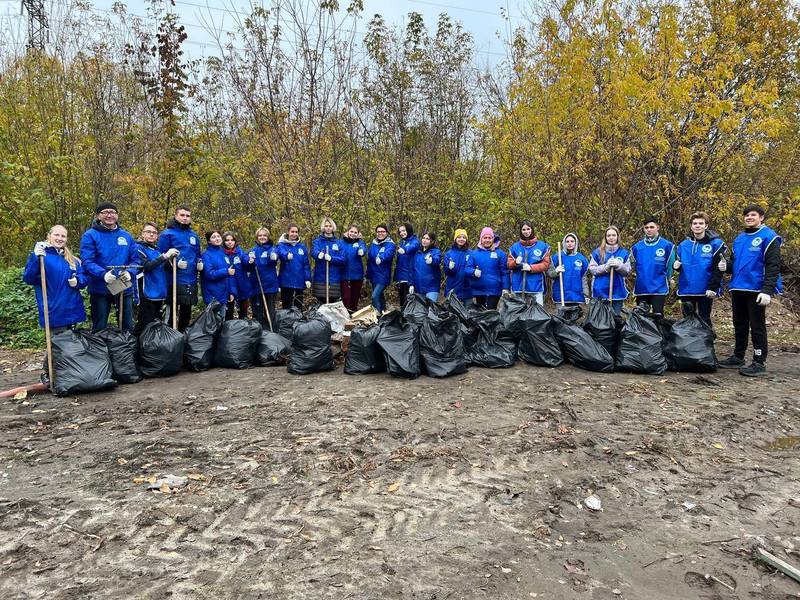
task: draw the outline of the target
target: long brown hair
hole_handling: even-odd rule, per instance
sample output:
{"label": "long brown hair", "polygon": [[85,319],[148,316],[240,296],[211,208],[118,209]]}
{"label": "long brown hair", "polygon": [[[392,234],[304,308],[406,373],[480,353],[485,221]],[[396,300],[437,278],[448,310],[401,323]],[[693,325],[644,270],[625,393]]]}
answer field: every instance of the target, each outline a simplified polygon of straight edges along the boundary
{"label": "long brown hair", "polygon": [[[63,250],[64,254],[63,255],[65,259],[74,271],[79,263],[80,265],[80,260],[73,254],[69,248],[65,245]],[[67,231],[63,225],[57,224],[52,226],[48,232],[47,237],[47,242],[52,245],[52,234],[53,230],[57,227],[61,227]]]}
{"label": "long brown hair", "polygon": [[617,247],[621,244],[619,232],[618,228],[612,225],[608,226],[604,232],[602,240],[600,243],[599,248],[600,262],[605,264],[606,242],[606,237],[608,232],[612,231],[616,232],[617,236]]}

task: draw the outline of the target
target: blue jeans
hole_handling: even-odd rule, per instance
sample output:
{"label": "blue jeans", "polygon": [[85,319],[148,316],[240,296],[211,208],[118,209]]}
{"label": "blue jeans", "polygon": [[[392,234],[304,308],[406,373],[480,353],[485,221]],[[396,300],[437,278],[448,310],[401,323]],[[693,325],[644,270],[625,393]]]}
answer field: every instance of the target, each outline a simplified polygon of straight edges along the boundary
{"label": "blue jeans", "polygon": [[[119,302],[119,296],[114,296],[110,294],[90,294],[90,308],[92,324],[92,331],[95,332],[108,328],[108,320],[113,306],[118,318]],[[132,294],[128,294],[124,296],[122,328],[132,332],[134,328],[133,311]]]}
{"label": "blue jeans", "polygon": [[429,292],[425,294],[425,297],[433,301],[434,302],[438,302],[439,292]]}
{"label": "blue jeans", "polygon": [[373,307],[381,314],[385,309],[385,304],[384,291],[387,284],[379,283],[377,284],[373,284],[372,296],[371,297]]}

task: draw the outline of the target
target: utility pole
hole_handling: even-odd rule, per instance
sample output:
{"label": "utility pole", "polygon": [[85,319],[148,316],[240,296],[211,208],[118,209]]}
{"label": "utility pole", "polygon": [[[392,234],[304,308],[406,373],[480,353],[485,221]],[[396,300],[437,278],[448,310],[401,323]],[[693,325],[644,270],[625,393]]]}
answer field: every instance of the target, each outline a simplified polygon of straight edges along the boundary
{"label": "utility pole", "polygon": [[34,49],[39,51],[43,51],[49,38],[49,25],[44,4],[44,0],[22,0],[22,8],[28,12],[28,42],[27,46],[29,50]]}

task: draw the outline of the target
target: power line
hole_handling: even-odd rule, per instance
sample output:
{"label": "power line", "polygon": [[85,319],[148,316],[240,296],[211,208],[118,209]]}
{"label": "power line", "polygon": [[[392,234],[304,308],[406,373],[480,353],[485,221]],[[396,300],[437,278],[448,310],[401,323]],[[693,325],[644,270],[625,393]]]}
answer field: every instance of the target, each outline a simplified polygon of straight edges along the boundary
{"label": "power line", "polygon": [[[458,10],[464,12],[469,12],[497,16],[501,16],[500,11],[491,11],[444,4],[442,4],[425,0],[408,0],[408,2],[413,3],[426,5],[454,10]],[[524,19],[525,17],[521,15],[512,14],[508,11],[506,11],[508,16],[512,18]]]}

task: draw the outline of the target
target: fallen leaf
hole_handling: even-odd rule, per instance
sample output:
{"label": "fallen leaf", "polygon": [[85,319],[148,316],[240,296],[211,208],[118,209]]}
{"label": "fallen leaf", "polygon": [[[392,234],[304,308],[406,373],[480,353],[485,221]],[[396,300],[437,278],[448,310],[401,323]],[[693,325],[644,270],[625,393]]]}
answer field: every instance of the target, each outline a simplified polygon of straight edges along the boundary
{"label": "fallen leaf", "polygon": [[163,482],[159,489],[160,492],[164,493],[168,493],[172,490],[171,489],[168,484],[164,483]]}
{"label": "fallen leaf", "polygon": [[724,449],[725,447],[722,443],[718,442],[716,442],[712,444],[713,447],[717,449]]}
{"label": "fallen leaf", "polygon": [[13,400],[21,400],[26,398],[27,396],[27,390],[24,389],[17,393],[13,396]]}
{"label": "fallen leaf", "polygon": [[118,464],[123,465],[127,464],[128,461],[126,459],[122,458],[118,458],[117,460]]}
{"label": "fallen leaf", "polygon": [[462,407],[462,403],[459,401],[457,401],[452,405],[456,408],[460,408]]}
{"label": "fallen leaf", "polygon": [[201,474],[194,473],[192,474],[188,474],[187,477],[188,479],[198,481],[206,481],[207,477],[206,476]]}
{"label": "fallen leaf", "polygon": [[391,484],[387,487],[387,491],[391,493],[392,493],[396,492],[399,488],[400,486],[399,482],[394,482],[396,483]]}

